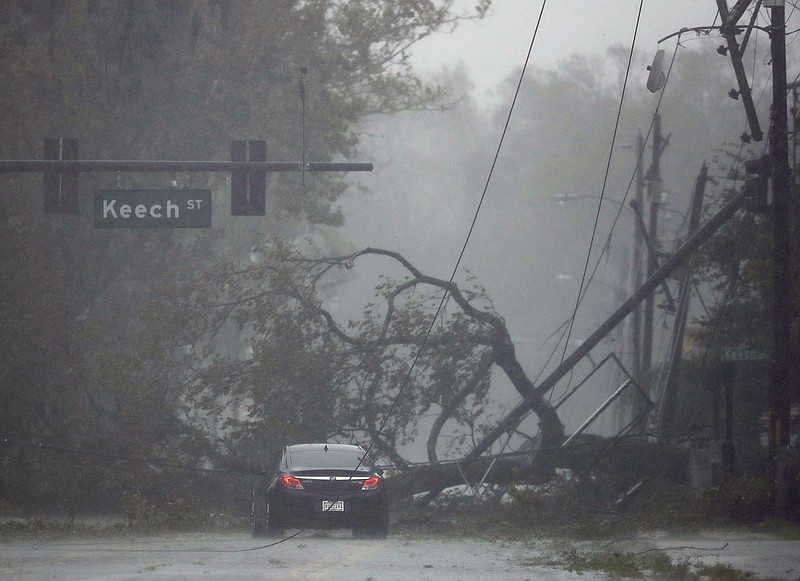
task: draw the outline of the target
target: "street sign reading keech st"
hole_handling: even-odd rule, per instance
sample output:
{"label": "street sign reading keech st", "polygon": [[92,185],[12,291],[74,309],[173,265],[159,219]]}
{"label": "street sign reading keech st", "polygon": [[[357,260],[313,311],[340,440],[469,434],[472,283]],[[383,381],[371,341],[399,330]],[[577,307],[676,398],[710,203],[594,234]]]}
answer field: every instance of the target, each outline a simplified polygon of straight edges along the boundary
{"label": "street sign reading keech st", "polygon": [[[306,162],[305,157],[299,162],[266,161],[266,142],[258,140],[232,141],[232,161],[126,160],[78,160],[78,140],[61,138],[45,139],[44,159],[12,160],[0,160],[0,173],[41,173],[44,177],[44,212],[51,214],[79,214],[78,174],[82,172],[100,173],[105,172],[174,172],[223,172],[231,174],[231,216],[264,216],[266,212],[266,189],[269,175],[273,172],[297,172],[301,174],[323,172],[350,172],[373,171],[372,163],[344,162]],[[211,226],[211,199],[209,190],[106,190],[95,193],[94,222],[96,228],[207,228]]]}
{"label": "street sign reading keech st", "polygon": [[165,190],[102,190],[96,192],[94,203],[94,224],[96,228],[209,228],[211,224],[211,191],[195,189],[169,189]]}
{"label": "street sign reading keech st", "polygon": [[769,359],[769,353],[765,351],[741,347],[723,347],[721,350],[721,359],[724,361],[760,361]]}

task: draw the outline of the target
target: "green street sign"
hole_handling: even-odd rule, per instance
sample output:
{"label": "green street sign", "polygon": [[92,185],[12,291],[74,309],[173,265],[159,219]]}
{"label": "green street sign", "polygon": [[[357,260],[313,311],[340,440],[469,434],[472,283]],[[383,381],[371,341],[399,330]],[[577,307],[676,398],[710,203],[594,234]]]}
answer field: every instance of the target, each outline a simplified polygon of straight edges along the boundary
{"label": "green street sign", "polygon": [[211,224],[211,190],[169,189],[167,190],[104,190],[95,192],[94,211],[95,228],[209,228]]}
{"label": "green street sign", "polygon": [[756,350],[748,348],[738,347],[723,347],[721,350],[721,359],[724,361],[744,361],[765,360],[769,358],[769,353],[765,351]]}

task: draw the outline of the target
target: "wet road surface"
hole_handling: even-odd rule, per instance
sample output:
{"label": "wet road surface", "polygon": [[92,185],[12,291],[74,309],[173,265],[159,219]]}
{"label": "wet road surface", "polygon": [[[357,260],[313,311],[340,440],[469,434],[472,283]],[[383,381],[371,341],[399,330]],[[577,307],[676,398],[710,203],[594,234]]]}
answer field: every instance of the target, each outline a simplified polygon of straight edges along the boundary
{"label": "wet road surface", "polygon": [[526,580],[601,579],[606,577],[590,574],[579,575],[539,564],[547,552],[530,544],[468,540],[419,539],[392,537],[384,541],[355,540],[346,535],[306,533],[275,546],[262,548],[269,540],[253,539],[245,534],[203,535],[191,534],[133,540],[19,541],[0,544],[0,578],[20,580],[48,579],[71,580],[188,579],[286,580],[291,579],[317,580],[448,581],[481,579]]}
{"label": "wet road surface", "polygon": [[741,532],[694,533],[690,535],[656,533],[611,541],[579,542],[544,540],[522,542],[461,539],[422,538],[411,535],[397,535],[383,541],[353,539],[347,532],[317,533],[308,531],[273,546],[274,540],[252,538],[246,533],[178,534],[156,537],[56,540],[17,540],[0,543],[0,579],[29,580],[105,580],[116,581],[141,579],[280,580],[444,581],[499,580],[590,580],[611,578],[603,573],[591,571],[573,572],[565,570],[564,552],[573,548],[581,552],[630,553],[638,554],[659,551],[669,556],[673,564],[691,563],[695,571],[704,565],[727,564],[739,570],[753,572],[758,579],[800,580],[800,541],[784,541],[764,534]]}

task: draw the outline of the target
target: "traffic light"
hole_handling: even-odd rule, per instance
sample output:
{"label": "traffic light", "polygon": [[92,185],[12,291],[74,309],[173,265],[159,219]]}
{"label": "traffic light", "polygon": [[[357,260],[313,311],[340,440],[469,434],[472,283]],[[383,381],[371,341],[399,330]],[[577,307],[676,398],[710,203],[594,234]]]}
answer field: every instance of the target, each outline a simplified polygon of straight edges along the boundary
{"label": "traffic light", "polygon": [[[231,215],[242,216],[264,216],[266,212],[266,200],[267,172],[263,170],[232,170],[231,175]],[[231,161],[246,161],[266,162],[266,141],[256,140],[233,141],[231,149]]]}
{"label": "traffic light", "polygon": [[[54,214],[78,214],[78,175],[75,171],[70,172],[46,171],[43,176],[44,212]],[[54,138],[44,139],[44,160],[78,160],[78,141],[74,139]]]}
{"label": "traffic light", "polygon": [[760,157],[745,161],[744,164],[745,171],[750,177],[745,178],[744,189],[748,199],[745,206],[749,211],[762,213],[766,212],[771,202],[770,187],[770,181],[772,161],[770,155],[764,155]]}

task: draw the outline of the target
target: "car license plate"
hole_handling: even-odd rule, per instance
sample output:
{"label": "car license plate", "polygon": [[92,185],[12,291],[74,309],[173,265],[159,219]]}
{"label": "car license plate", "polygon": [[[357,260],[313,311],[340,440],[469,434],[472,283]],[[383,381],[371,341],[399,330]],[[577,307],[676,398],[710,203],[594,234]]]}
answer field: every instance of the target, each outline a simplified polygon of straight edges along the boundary
{"label": "car license plate", "polygon": [[345,506],[343,500],[334,501],[330,501],[324,500],[322,503],[322,510],[325,512],[341,512],[345,511]]}

